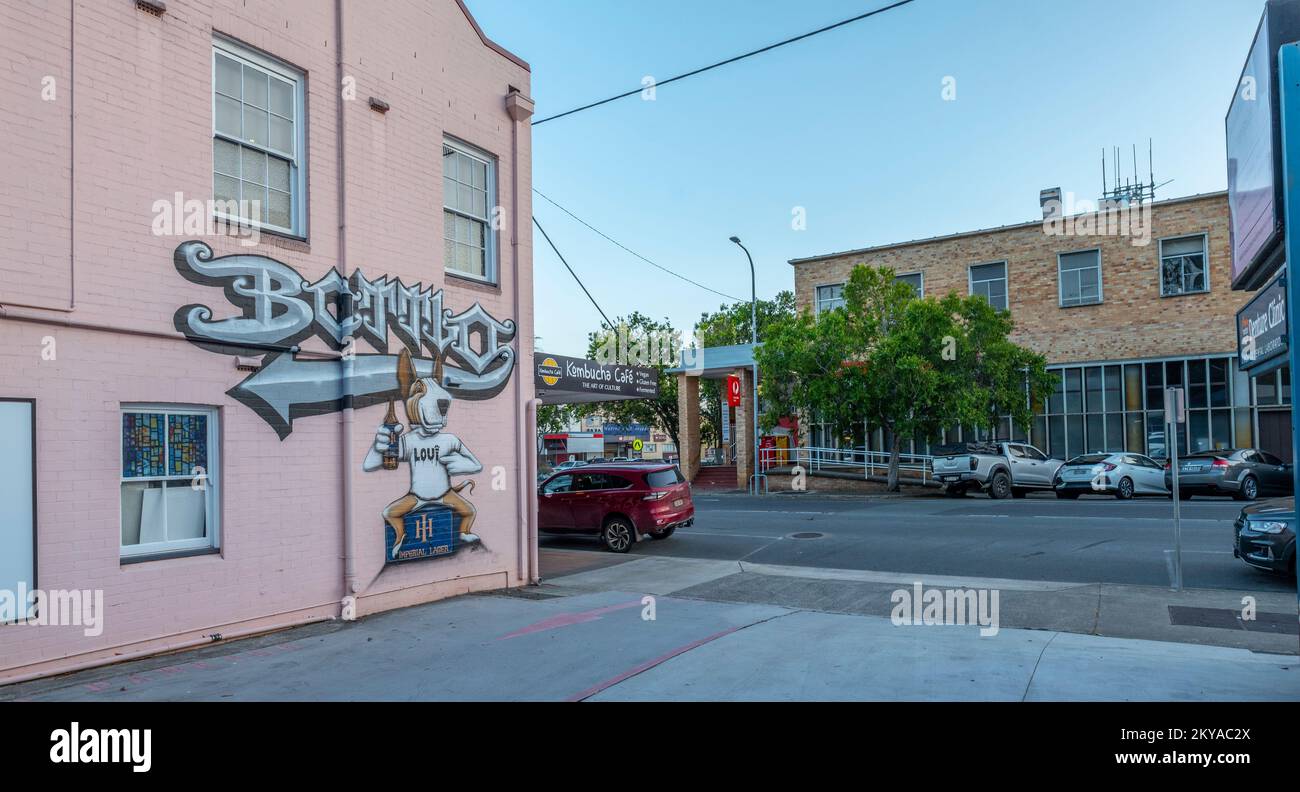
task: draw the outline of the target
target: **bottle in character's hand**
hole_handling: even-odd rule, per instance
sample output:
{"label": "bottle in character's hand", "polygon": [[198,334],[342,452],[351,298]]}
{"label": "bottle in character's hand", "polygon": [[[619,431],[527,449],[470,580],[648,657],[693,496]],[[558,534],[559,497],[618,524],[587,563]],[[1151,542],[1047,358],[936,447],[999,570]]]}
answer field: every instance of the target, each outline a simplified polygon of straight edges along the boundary
{"label": "bottle in character's hand", "polygon": [[397,470],[400,462],[400,445],[399,441],[401,425],[397,421],[394,402],[390,401],[384,427],[388,431],[389,445],[382,455],[383,469],[388,470]]}

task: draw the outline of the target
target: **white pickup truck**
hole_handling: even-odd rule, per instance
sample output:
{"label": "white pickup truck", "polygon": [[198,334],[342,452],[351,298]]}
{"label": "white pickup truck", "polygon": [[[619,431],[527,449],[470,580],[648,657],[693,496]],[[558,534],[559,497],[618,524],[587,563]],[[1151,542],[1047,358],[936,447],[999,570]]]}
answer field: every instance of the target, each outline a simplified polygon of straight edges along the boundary
{"label": "white pickup truck", "polygon": [[1034,490],[1052,491],[1055,474],[1065,461],[1050,458],[1029,444],[1001,441],[954,443],[936,449],[932,464],[934,477],[951,497],[960,497],[971,491],[985,490],[993,498],[1024,497],[1027,492]]}

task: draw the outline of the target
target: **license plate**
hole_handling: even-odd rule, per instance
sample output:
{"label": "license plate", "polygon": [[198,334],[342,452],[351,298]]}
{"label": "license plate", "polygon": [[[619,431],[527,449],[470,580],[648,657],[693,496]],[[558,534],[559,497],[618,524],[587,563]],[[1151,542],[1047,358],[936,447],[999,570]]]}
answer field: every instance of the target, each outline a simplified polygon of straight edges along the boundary
{"label": "license plate", "polygon": [[684,503],[684,499],[678,499],[673,502],[673,507],[681,507]]}
{"label": "license plate", "polygon": [[1187,473],[1193,473],[1202,471],[1202,468],[1198,466],[1184,466],[1180,468],[1180,472]]}
{"label": "license plate", "polygon": [[952,481],[957,479],[957,476],[939,476],[940,480],[945,481]]}

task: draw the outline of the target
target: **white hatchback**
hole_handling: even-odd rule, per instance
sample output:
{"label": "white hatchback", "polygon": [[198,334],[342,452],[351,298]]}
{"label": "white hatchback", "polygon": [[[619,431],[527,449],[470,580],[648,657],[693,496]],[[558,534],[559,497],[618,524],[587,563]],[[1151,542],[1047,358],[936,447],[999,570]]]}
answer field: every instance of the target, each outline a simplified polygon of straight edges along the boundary
{"label": "white hatchback", "polygon": [[1074,499],[1084,494],[1109,494],[1126,501],[1137,495],[1169,495],[1164,483],[1164,468],[1148,457],[1137,453],[1108,453],[1086,454],[1073,458],[1060,468],[1055,478],[1054,485],[1058,498]]}

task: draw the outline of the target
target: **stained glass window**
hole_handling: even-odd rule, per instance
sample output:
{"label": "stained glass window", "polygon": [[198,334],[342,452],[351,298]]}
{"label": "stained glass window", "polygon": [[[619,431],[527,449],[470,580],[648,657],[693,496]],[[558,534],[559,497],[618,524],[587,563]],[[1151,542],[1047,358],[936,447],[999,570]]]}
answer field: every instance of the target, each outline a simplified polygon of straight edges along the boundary
{"label": "stained glass window", "polygon": [[123,478],[156,477],[165,475],[166,448],[165,437],[166,415],[155,413],[126,413],[122,415],[123,425],[122,441],[123,445]]}
{"label": "stained glass window", "polygon": [[208,436],[207,415],[168,415],[169,476],[193,476],[195,466],[207,469],[207,442]]}

